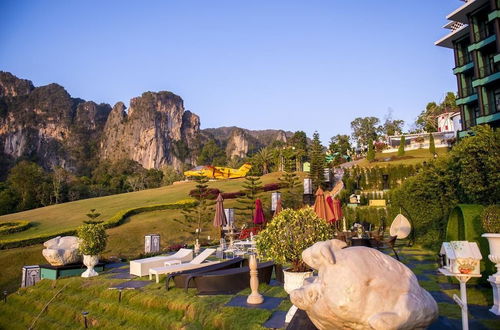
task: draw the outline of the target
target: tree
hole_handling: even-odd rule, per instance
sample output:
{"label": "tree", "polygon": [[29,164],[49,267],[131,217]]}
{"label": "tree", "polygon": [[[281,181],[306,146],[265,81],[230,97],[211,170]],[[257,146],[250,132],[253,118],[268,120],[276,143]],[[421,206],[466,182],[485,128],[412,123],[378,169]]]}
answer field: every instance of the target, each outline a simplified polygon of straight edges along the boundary
{"label": "tree", "polygon": [[195,179],[196,184],[195,188],[195,192],[193,196],[197,202],[196,205],[185,209],[181,211],[185,218],[187,223],[196,223],[196,239],[199,239],[203,223],[206,223],[210,221],[210,217],[212,213],[210,206],[207,199],[208,184],[208,178],[204,176],[197,176]]}
{"label": "tree", "polygon": [[377,117],[358,117],[351,122],[352,136],[357,142],[358,147],[366,146],[369,141],[377,141],[379,133],[381,129],[378,125],[380,121]]}
{"label": "tree", "polygon": [[301,131],[296,131],[291,139],[290,144],[295,152],[295,167],[297,171],[301,171],[302,163],[305,161],[308,154],[308,145],[307,136],[305,132]]}
{"label": "tree", "polygon": [[206,165],[223,166],[227,163],[225,151],[216,144],[215,140],[211,139],[202,148],[197,160],[198,164]]}
{"label": "tree", "polygon": [[183,175],[179,172],[172,166],[168,165],[164,165],[161,169],[163,173],[162,184],[163,186],[167,186],[172,184],[177,181],[179,181],[183,179]]}
{"label": "tree", "polygon": [[429,136],[429,151],[433,156],[436,152],[435,143],[434,138],[432,133],[430,133]]}
{"label": "tree", "polygon": [[259,177],[253,176],[247,176],[243,185],[244,190],[243,191],[245,195],[241,198],[238,198],[237,201],[240,205],[236,208],[246,213],[250,210],[252,211],[252,218],[253,216],[253,212],[255,201],[257,197],[258,192],[262,189],[262,183]]}
{"label": "tree", "polygon": [[34,208],[40,206],[39,194],[42,188],[42,183],[46,182],[46,175],[42,168],[36,164],[28,161],[22,161],[11,169],[7,179],[10,189],[18,196],[20,201],[18,207],[17,206],[18,211]]}
{"label": "tree", "polygon": [[448,92],[443,101],[439,105],[435,102],[429,102],[426,107],[417,118],[415,122],[415,125],[418,131],[435,132],[437,131],[437,117],[441,114],[447,112],[454,112],[459,111],[459,107],[456,104],[456,95],[452,92]]}
{"label": "tree", "polygon": [[350,141],[350,137],[347,135],[342,135],[338,134],[330,139],[329,149],[332,154],[336,154],[337,152],[339,156],[341,156],[348,155],[351,151],[352,149]]}
{"label": "tree", "polygon": [[324,171],[326,164],[325,156],[323,151],[323,147],[321,144],[319,137],[319,133],[315,132],[313,135],[313,139],[312,144],[310,150],[310,169],[309,176],[312,180],[314,190],[320,187],[324,184]]}
{"label": "tree", "polygon": [[401,136],[400,144],[398,148],[398,151],[397,155],[400,156],[404,156],[405,152],[405,136],[403,136],[405,135]]}
{"label": "tree", "polygon": [[60,203],[63,198],[63,191],[67,190],[67,185],[69,177],[69,173],[67,171],[60,167],[55,167],[51,176],[52,180],[52,186],[55,204],[56,204]]}
{"label": "tree", "polygon": [[302,195],[300,191],[300,183],[299,178],[295,172],[284,172],[282,176],[279,179],[284,189],[283,194],[281,199],[282,201],[282,206],[285,208],[291,208],[295,209],[299,208],[302,204]]}
{"label": "tree", "polygon": [[262,174],[266,174],[269,173],[269,169],[272,163],[273,157],[272,151],[271,151],[269,147],[267,147],[260,149],[254,156],[255,161],[258,165],[258,166],[262,167]]}
{"label": "tree", "polygon": [[391,136],[395,135],[400,134],[402,133],[402,129],[404,124],[404,120],[397,120],[386,119],[382,128],[383,133],[387,136]]}
{"label": "tree", "polygon": [[367,159],[370,163],[371,162],[375,159],[375,151],[373,146],[373,142],[369,142],[368,145]]}

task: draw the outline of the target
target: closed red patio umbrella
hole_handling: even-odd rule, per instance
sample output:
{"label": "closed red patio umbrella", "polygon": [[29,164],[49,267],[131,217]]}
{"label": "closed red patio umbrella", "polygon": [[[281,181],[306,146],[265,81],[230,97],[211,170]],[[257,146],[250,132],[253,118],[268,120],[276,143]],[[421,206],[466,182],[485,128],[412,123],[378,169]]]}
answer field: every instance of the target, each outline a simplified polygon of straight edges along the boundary
{"label": "closed red patio umbrella", "polygon": [[264,211],[263,213],[262,203],[260,199],[256,199],[255,204],[255,210],[253,219],[253,223],[257,225],[261,225],[265,222]]}

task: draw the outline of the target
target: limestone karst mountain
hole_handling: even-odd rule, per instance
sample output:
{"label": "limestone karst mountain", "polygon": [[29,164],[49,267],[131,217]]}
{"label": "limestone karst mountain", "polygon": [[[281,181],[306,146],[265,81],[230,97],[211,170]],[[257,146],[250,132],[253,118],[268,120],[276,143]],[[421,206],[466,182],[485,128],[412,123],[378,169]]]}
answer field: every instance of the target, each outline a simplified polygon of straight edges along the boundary
{"label": "limestone karst mountain", "polygon": [[128,110],[123,102],[118,102],[112,107],[107,104],[102,104],[71,97],[63,87],[57,84],[34,87],[31,81],[18,78],[10,73],[0,71],[0,173],[0,178],[4,178],[8,168],[21,159],[28,159],[36,162],[48,170],[60,166],[77,174],[88,175],[96,164],[103,159],[117,160],[126,158],[135,160],[145,168],[159,168],[168,164],[180,169],[184,163],[196,166],[196,159],[203,144],[210,139],[214,139],[218,145],[225,149],[228,159],[235,157],[242,158],[275,141],[286,141],[293,133],[280,130],[267,130],[255,131],[234,127],[225,127],[200,130],[200,118],[190,111],[185,110],[182,98],[170,92],[145,92],[140,96],[131,99]]}

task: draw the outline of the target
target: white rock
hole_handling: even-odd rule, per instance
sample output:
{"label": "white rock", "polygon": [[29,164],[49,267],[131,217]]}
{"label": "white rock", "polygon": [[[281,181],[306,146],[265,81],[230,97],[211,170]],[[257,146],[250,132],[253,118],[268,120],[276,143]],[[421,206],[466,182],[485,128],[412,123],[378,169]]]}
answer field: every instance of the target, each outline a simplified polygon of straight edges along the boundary
{"label": "white rock", "polygon": [[56,266],[60,266],[68,264],[76,263],[81,261],[81,256],[78,250],[79,245],[79,241],[78,237],[73,236],[69,236],[61,237],[59,236],[54,238],[47,241],[43,244],[46,248],[41,252],[45,258],[51,265]]}
{"label": "white rock", "polygon": [[429,293],[420,286],[416,277],[412,271],[397,260],[374,249],[365,247],[354,247],[343,249],[347,244],[338,240],[332,240],[317,243],[307,249],[302,253],[303,259],[307,264],[318,271],[318,276],[308,279],[302,288],[292,291],[290,295],[292,303],[301,309],[305,310],[313,323],[320,329],[374,329],[378,330],[403,329],[424,329],[438,317],[438,310],[437,303]]}

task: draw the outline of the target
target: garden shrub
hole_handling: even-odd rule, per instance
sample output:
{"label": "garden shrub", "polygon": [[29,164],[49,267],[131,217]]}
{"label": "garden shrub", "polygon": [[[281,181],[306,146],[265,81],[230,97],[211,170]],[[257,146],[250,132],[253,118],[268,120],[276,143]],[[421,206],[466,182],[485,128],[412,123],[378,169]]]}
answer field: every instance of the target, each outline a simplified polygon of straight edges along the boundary
{"label": "garden shrub", "polygon": [[481,216],[482,225],[485,233],[500,233],[500,205],[491,205],[484,209],[484,210]]}
{"label": "garden shrub", "polygon": [[[193,206],[197,203],[194,200],[189,199],[185,200],[182,200],[172,203],[152,205],[139,207],[120,211],[102,224],[106,229],[118,226],[124,222],[126,218],[144,212],[171,209],[181,209]],[[7,240],[0,240],[0,250],[33,245],[42,243],[57,236],[71,236],[76,234],[76,230],[66,230],[64,231],[56,232],[49,234],[38,235],[26,238]]]}
{"label": "garden shrub", "polygon": [[27,221],[17,221],[15,222],[10,222],[0,223],[0,235],[10,234],[23,231],[29,229],[27,228],[31,227],[31,223]]}

